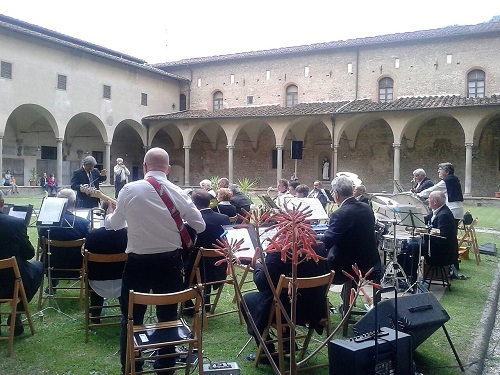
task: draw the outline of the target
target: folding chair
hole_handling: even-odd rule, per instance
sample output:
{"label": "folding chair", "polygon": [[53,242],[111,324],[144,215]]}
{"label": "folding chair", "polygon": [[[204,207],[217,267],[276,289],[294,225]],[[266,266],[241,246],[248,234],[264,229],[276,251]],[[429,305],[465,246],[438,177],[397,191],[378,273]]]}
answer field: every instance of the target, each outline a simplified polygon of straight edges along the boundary
{"label": "folding chair", "polygon": [[[243,296],[247,293],[258,290],[253,280],[253,276],[254,270],[250,264],[234,264],[234,268],[241,273],[240,279],[238,283],[240,290]],[[237,295],[236,293],[233,299],[233,303],[237,303]]]}
{"label": "folding chair", "polygon": [[[177,362],[174,367],[161,369],[163,371],[185,369],[186,375],[190,373],[192,365],[197,366],[191,360],[197,349],[197,362],[199,370],[199,374],[203,374],[203,363],[202,340],[199,314],[202,302],[202,293],[203,287],[198,286],[180,292],[165,294],[152,294],[140,293],[130,290],[129,299],[127,334],[126,363],[125,374],[136,374],[136,364],[143,364],[147,361],[151,361],[163,358],[179,357],[179,347],[184,346],[189,350],[183,353],[186,357],[185,363]],[[134,325],[133,316],[134,305],[152,305],[161,306],[178,304],[195,299],[193,319],[190,327],[182,318],[177,320],[165,322],[159,322],[152,324]],[[152,368],[143,370],[140,374],[159,372],[161,370]],[[176,349],[169,353],[159,354],[159,349],[170,348]],[[153,353],[149,356],[140,356],[147,353]]]}
{"label": "folding chair", "polygon": [[[266,345],[277,344],[278,367],[281,373],[285,375],[285,348],[290,345],[289,338],[283,335],[286,330],[290,331],[298,327],[295,321],[292,326],[286,322],[283,317],[276,301],[273,302],[270,313],[267,327],[263,331],[263,338]],[[313,288],[324,288],[324,296],[325,300],[324,315],[320,322],[325,328],[328,336],[331,331],[331,326],[328,295],[329,289],[334,277],[335,271],[329,271],[331,272],[320,276],[305,278],[297,278],[297,283],[298,295],[305,292],[305,290]],[[297,359],[299,360],[304,357],[316,328],[311,326],[309,321],[306,325],[307,333],[296,333],[296,343],[302,339],[302,348],[298,351]],[[277,295],[280,296],[287,288],[292,279],[281,275],[276,288]],[[264,352],[262,345],[259,345],[253,366],[257,367]],[[320,367],[329,366],[328,361],[324,364],[314,366],[310,366],[296,369],[299,371],[303,370],[310,371]],[[276,333],[276,339],[271,338],[270,330],[274,329]],[[300,303],[299,299],[296,306]]]}
{"label": "folding chair", "polygon": [[[80,308],[84,297],[83,266],[83,254],[85,239],[80,239],[68,241],[50,240],[42,236],[42,244],[43,248],[42,261],[45,265],[47,277],[43,276],[39,294],[38,309],[40,310],[47,299],[78,299]],[[78,296],[70,295],[57,295],[57,292],[63,290],[72,291],[79,290]],[[45,278],[47,278],[48,283],[47,292],[44,287]],[[61,286],[61,280],[71,284],[67,286]],[[52,282],[58,282],[57,286]]]}
{"label": "folding chair", "polygon": [[[119,302],[105,304],[102,306],[95,306],[91,304],[91,297],[92,293],[96,293],[92,288],[90,284],[92,275],[92,268],[99,265],[109,267],[115,264],[123,269],[128,256],[128,253],[108,254],[98,254],[90,252],[85,249],[84,254],[84,273],[85,305],[85,342],[88,342],[89,332],[90,328],[107,326],[120,325],[122,316]],[[92,312],[100,311],[99,315],[92,316]],[[110,297],[117,299],[121,294]],[[114,281],[119,279],[105,280],[106,281]]]}
{"label": "folding chair", "polygon": [[478,266],[481,260],[480,255],[475,229],[475,227],[478,222],[478,218],[475,218],[469,225],[465,224],[463,220],[461,220],[458,226],[458,231],[459,233],[457,237],[458,243],[459,253],[460,259],[468,259],[468,255],[471,249],[474,253],[476,263]]}
{"label": "folding chair", "polygon": [[[204,286],[205,290],[204,298],[209,298],[210,302],[205,304],[205,310],[207,313],[203,314],[203,326],[205,330],[208,329],[208,319],[233,313],[238,313],[240,322],[240,324],[243,324],[243,317],[239,308],[239,303],[236,303],[236,308],[219,312],[215,312],[220,298],[225,285],[232,285],[234,289],[234,295],[236,296],[236,286],[231,278],[226,277],[219,280],[204,282],[202,276],[205,272],[202,259],[223,259],[219,251],[214,249],[210,249],[200,248],[195,259],[188,286],[192,286],[196,284],[200,284]],[[206,292],[208,286],[211,292]],[[218,287],[215,291],[213,286],[218,286]],[[225,267],[225,265],[223,264],[218,267]]]}
{"label": "folding chair", "polygon": [[[7,355],[10,357],[13,353],[14,335],[16,317],[22,313],[26,314],[29,327],[32,335],[35,333],[34,326],[27,299],[17,262],[15,257],[10,257],[12,258],[0,260],[0,272],[6,276],[9,274],[13,281],[13,289],[11,294],[4,290],[1,291],[1,295],[10,294],[10,297],[4,298],[0,298],[0,318],[9,316],[4,323],[0,323],[0,327],[9,327],[9,332],[8,336],[0,336],[0,341],[7,341],[8,345]],[[6,312],[2,312],[2,305],[7,303],[10,307],[10,311]],[[24,311],[18,311],[17,307],[19,303],[22,303]],[[0,321],[2,322],[5,320],[1,319]],[[7,323],[10,319],[10,324]],[[3,289],[6,286],[2,286]]]}

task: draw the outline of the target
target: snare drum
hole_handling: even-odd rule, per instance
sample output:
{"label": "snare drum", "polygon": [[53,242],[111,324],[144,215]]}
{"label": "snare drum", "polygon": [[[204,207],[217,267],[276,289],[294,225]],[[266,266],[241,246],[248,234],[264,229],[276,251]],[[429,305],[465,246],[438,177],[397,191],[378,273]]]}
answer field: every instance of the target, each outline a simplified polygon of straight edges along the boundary
{"label": "snare drum", "polygon": [[383,235],[383,249],[386,251],[392,251],[396,250],[396,254],[398,254],[405,250],[409,242],[414,240],[419,242],[420,238],[419,236],[412,236],[408,234],[404,234],[396,233],[396,243],[394,243],[394,235],[392,234]]}

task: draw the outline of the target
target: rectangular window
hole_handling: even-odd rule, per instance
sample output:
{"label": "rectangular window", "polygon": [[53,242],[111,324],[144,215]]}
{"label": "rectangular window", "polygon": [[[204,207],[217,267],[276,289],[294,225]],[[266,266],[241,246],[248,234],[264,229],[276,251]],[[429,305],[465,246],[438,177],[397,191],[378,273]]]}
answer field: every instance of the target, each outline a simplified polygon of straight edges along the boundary
{"label": "rectangular window", "polygon": [[41,146],[41,159],[52,160],[57,160],[57,147],[45,146]]}
{"label": "rectangular window", "polygon": [[200,87],[201,87],[202,83],[202,82],[201,78],[198,78],[197,82],[197,86]]}
{"label": "rectangular window", "polygon": [[235,83],[235,78],[234,74],[231,74],[230,77],[230,83],[233,84]]}
{"label": "rectangular window", "polygon": [[57,76],[57,89],[62,90],[66,90],[67,88],[67,76],[59,74]]}
{"label": "rectangular window", "polygon": [[1,77],[4,78],[8,79],[12,79],[12,63],[1,61]]}
{"label": "rectangular window", "polygon": [[306,66],[304,68],[304,77],[309,77],[309,68],[310,67]]}
{"label": "rectangular window", "polygon": [[447,54],[447,64],[451,64],[452,62],[452,54]]}
{"label": "rectangular window", "polygon": [[247,96],[247,105],[253,105],[253,96]]}
{"label": "rectangular window", "polygon": [[107,99],[111,99],[111,86],[107,85],[103,85],[103,98]]}
{"label": "rectangular window", "polygon": [[395,65],[394,65],[396,69],[397,67],[397,70],[400,66],[400,60],[399,58],[395,58]]}
{"label": "rectangular window", "polygon": [[266,79],[267,81],[270,80],[271,74],[270,70],[266,70]]}
{"label": "rectangular window", "polygon": [[348,63],[347,66],[347,70],[348,74],[352,74],[353,70],[352,65],[352,63]]}
{"label": "rectangular window", "polygon": [[148,102],[148,97],[146,93],[141,93],[141,104],[142,106],[146,106],[148,105],[147,100]]}

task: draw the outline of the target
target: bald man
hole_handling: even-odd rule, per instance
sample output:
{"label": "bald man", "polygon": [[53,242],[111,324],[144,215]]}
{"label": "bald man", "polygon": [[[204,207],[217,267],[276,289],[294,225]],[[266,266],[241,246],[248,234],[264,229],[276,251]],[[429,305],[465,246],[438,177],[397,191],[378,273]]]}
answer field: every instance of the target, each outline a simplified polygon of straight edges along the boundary
{"label": "bald man", "polygon": [[[182,263],[181,259],[182,243],[178,227],[169,210],[153,186],[154,181],[160,185],[160,191],[166,193],[179,213],[182,220],[198,233],[205,231],[205,223],[199,211],[185,192],[166,178],[170,171],[169,154],[162,148],[152,148],[145,155],[143,165],[144,179],[127,183],[120,192],[115,210],[111,204],[105,222],[106,229],[118,230],[128,225],[128,239],[126,251],[128,255],[122,278],[121,307],[122,311],[121,344],[121,365],[125,368],[129,290],[146,293],[152,292],[158,294],[177,292],[181,289],[181,277]],[[158,322],[175,320],[177,316],[177,306],[158,306],[156,310]],[[175,357],[158,359],[153,365],[156,370],[175,365]],[[146,306],[138,306],[134,311],[134,324],[143,324]],[[173,353],[165,348],[161,353]]]}

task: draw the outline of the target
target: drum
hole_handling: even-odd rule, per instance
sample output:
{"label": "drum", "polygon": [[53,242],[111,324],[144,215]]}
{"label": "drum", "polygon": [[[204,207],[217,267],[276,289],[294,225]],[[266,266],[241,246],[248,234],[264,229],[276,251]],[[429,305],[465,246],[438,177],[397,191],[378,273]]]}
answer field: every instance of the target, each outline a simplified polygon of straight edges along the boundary
{"label": "drum", "polygon": [[410,193],[400,193],[402,194],[398,194],[390,196],[390,199],[402,205],[411,205],[416,207],[418,212],[424,215],[426,215],[429,211],[428,205],[423,202],[417,197],[414,195]]}
{"label": "drum", "polygon": [[401,252],[405,250],[410,241],[415,241],[420,242],[420,236],[412,236],[406,233],[396,233],[396,241],[394,244],[394,234],[389,234],[383,235],[383,249],[386,251],[392,251],[396,250],[396,255],[400,254]]}

